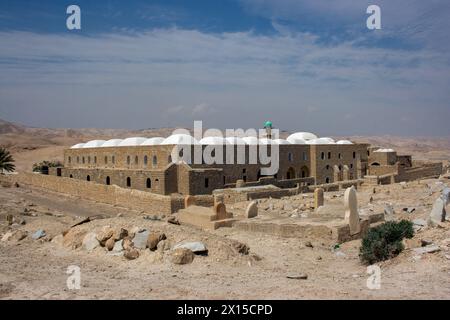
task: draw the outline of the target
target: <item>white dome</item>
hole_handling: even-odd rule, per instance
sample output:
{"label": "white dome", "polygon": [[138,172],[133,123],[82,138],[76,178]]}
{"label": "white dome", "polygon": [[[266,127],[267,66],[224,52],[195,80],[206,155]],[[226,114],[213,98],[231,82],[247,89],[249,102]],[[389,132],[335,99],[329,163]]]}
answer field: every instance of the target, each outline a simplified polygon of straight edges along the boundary
{"label": "white dome", "polygon": [[100,146],[102,147],[114,147],[119,145],[123,140],[121,139],[112,139],[110,140],[109,140],[105,142]]}
{"label": "white dome", "polygon": [[220,145],[229,144],[229,142],[225,139],[221,137],[217,137],[211,136],[209,137],[205,137],[200,140],[199,143],[203,145]]}
{"label": "white dome", "polygon": [[395,150],[391,149],[379,149],[375,151],[373,152],[395,152]]}
{"label": "white dome", "polygon": [[334,144],[336,143],[334,139],[327,137],[322,137],[317,140],[328,142],[330,144]]}
{"label": "white dome", "polygon": [[289,142],[291,137],[291,139],[299,139],[307,141],[310,140],[316,139],[318,138],[315,134],[307,132],[297,132],[295,133],[290,135],[287,139]]}
{"label": "white dome", "polygon": [[84,148],[95,148],[100,147],[107,141],[103,140],[93,140],[86,143],[81,147]]}
{"label": "white dome", "polygon": [[307,140],[307,144],[314,145],[320,145],[331,144],[335,144],[334,140],[330,138],[317,138],[319,139],[315,139],[308,141]]}
{"label": "white dome", "polygon": [[349,145],[354,144],[350,141],[348,140],[340,140],[336,142],[336,144],[345,145]]}
{"label": "white dome", "polygon": [[123,140],[118,146],[138,146],[142,144],[143,142],[147,140],[146,138],[142,137],[131,137]]}
{"label": "white dome", "polygon": [[154,137],[146,140],[140,145],[143,146],[148,146],[157,145],[161,144],[164,140],[164,138],[160,137]]}
{"label": "white dome", "polygon": [[258,139],[256,137],[252,136],[247,136],[249,137],[245,137],[241,139],[244,140],[247,145],[257,145],[258,143]]}
{"label": "white dome", "polygon": [[230,144],[237,145],[245,145],[246,143],[247,142],[243,139],[238,137],[228,137],[224,139]]}
{"label": "white dome", "polygon": [[185,145],[198,144],[197,140],[191,136],[187,134],[175,134],[170,136],[162,141],[161,145]]}
{"label": "white dome", "polygon": [[83,148],[84,144],[85,143],[79,143],[74,145],[70,148],[73,149]]}
{"label": "white dome", "polygon": [[308,142],[305,140],[300,138],[294,137],[291,136],[293,135],[289,136],[286,140],[291,144],[296,144],[298,145],[305,144]]}
{"label": "white dome", "polygon": [[276,139],[272,140],[272,143],[276,144],[280,144],[278,145],[282,144],[284,145],[288,144],[292,144],[288,141],[283,139]]}

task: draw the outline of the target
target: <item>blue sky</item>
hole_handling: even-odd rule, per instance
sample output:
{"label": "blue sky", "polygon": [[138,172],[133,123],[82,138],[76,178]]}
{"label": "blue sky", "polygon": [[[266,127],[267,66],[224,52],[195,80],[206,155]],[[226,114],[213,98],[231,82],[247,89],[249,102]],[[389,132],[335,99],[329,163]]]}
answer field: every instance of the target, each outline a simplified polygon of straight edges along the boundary
{"label": "blue sky", "polygon": [[[238,127],[259,127],[268,118],[281,129],[311,131],[323,135],[385,134],[450,136],[448,121],[450,117],[450,60],[449,51],[450,3],[445,0],[418,1],[414,0],[314,0],[262,0],[70,1],[18,1],[2,0],[0,4],[0,118],[35,126],[56,127],[90,127],[143,128],[173,126],[193,126],[193,120],[203,120],[205,127],[229,128]],[[382,30],[371,31],[366,28],[366,9],[370,3],[380,5],[382,14]],[[66,27],[66,7],[75,3],[81,7],[82,31],[69,31]]]}

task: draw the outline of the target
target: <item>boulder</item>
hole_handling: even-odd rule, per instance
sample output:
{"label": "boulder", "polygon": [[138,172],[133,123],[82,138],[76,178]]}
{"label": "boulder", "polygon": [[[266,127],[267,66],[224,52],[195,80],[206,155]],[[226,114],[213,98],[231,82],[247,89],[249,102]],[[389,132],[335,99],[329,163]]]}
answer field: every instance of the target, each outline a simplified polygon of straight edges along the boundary
{"label": "boulder", "polygon": [[144,230],[135,234],[134,238],[132,239],[134,246],[134,248],[141,249],[145,249],[147,245],[147,240],[150,233],[148,230]]}
{"label": "boulder", "polygon": [[58,245],[63,245],[63,242],[64,238],[62,234],[60,234],[56,235],[56,236],[52,238],[51,242]]}
{"label": "boulder", "polygon": [[180,264],[180,265],[192,263],[194,259],[194,254],[191,250],[184,248],[179,248],[172,251],[171,259],[172,263],[176,264]]}
{"label": "boulder", "polygon": [[147,246],[151,251],[155,251],[157,248],[159,242],[166,239],[166,237],[164,233],[157,232],[153,232],[149,234],[147,241]]}
{"label": "boulder", "polygon": [[114,249],[113,248],[115,247],[115,242],[114,237],[112,237],[105,242],[105,246],[109,252],[110,251]]}
{"label": "boulder", "polygon": [[125,228],[120,228],[114,232],[114,240],[116,241],[121,240],[128,236],[128,230],[124,229]]}
{"label": "boulder", "polygon": [[64,246],[72,249],[76,249],[82,246],[82,241],[86,233],[87,232],[75,229],[71,229],[67,232],[62,234],[64,235],[63,244]]}
{"label": "boulder", "polygon": [[208,251],[205,245],[201,242],[187,242],[185,243],[181,243],[174,246],[173,250],[180,249],[178,248],[183,248],[191,250],[193,253],[198,254],[203,254],[208,252]]}
{"label": "boulder", "polygon": [[83,239],[82,244],[83,249],[84,249],[87,251],[91,251],[101,244],[100,243],[97,239],[97,235],[95,233],[89,232],[91,233],[87,233]]}
{"label": "boulder", "polygon": [[167,240],[163,240],[159,242],[157,246],[157,250],[161,252],[165,251],[170,250],[170,242]]}
{"label": "boulder", "polygon": [[9,231],[8,232],[4,234],[1,240],[1,241],[6,242],[4,241],[8,241],[10,240],[14,233],[15,232]]}
{"label": "boulder", "polygon": [[18,242],[19,241],[23,240],[24,239],[28,236],[28,232],[21,230],[17,230],[13,235],[11,239]]}
{"label": "boulder", "polygon": [[413,249],[416,254],[433,253],[440,251],[440,250],[439,246],[435,245],[429,245],[427,246]]}
{"label": "boulder", "polygon": [[138,250],[134,248],[129,248],[129,249],[124,251],[124,257],[128,259],[129,260],[133,260],[138,258],[139,256],[139,250]]}
{"label": "boulder", "polygon": [[134,248],[134,244],[132,240],[131,239],[131,238],[126,237],[128,238],[123,239],[123,246],[124,250],[128,250],[132,248]]}
{"label": "boulder", "polygon": [[97,239],[102,246],[105,246],[106,241],[111,238],[114,234],[114,230],[111,228],[104,228],[106,229],[102,229],[102,231],[97,235]]}

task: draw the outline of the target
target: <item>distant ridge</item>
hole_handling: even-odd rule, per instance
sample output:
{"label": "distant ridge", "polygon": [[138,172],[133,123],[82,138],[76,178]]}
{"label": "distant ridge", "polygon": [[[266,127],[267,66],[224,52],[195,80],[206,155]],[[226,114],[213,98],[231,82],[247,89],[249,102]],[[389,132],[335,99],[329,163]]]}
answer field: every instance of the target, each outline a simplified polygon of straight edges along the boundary
{"label": "distant ridge", "polygon": [[25,127],[22,125],[6,121],[2,119],[0,119],[0,134],[13,133],[22,133],[25,131]]}

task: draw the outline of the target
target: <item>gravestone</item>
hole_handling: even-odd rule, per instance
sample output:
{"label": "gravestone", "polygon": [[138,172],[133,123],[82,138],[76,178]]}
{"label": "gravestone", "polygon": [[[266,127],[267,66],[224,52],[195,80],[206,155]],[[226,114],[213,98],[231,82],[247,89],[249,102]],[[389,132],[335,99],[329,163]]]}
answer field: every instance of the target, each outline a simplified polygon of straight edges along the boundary
{"label": "gravestone", "polygon": [[184,202],[185,208],[186,208],[192,205],[195,205],[195,198],[196,197],[192,196],[189,195],[185,197]]}
{"label": "gravestone", "polygon": [[350,235],[354,235],[359,233],[361,231],[357,200],[356,190],[353,185],[352,187],[346,189],[344,196],[345,217],[345,221],[349,223],[350,231]]}
{"label": "gravestone", "polygon": [[214,213],[216,216],[216,220],[220,220],[227,219],[226,207],[225,206],[223,203],[216,203],[214,206]]}
{"label": "gravestone", "polygon": [[241,179],[240,179],[236,181],[236,188],[241,188],[245,187],[245,181]]}
{"label": "gravestone", "polygon": [[431,212],[428,221],[431,226],[435,226],[445,221],[446,215],[446,208],[445,210],[446,203],[442,196],[437,199],[436,200],[434,204]]}
{"label": "gravestone", "polygon": [[257,203],[256,201],[252,201],[248,206],[245,213],[245,217],[248,218],[252,218],[257,216],[258,214],[258,210]]}
{"label": "gravestone", "polygon": [[321,188],[316,188],[314,191],[314,208],[316,211],[319,207],[324,205],[324,190]]}

